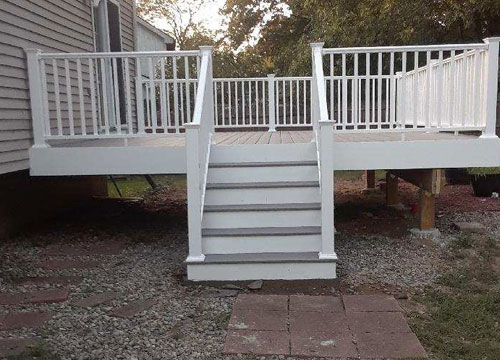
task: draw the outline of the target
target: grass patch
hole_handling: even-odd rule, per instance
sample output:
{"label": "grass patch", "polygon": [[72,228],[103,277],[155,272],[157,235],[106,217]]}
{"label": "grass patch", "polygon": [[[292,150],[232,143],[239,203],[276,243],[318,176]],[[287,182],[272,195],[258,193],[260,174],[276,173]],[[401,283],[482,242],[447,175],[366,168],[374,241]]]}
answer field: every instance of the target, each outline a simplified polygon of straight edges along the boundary
{"label": "grass patch", "polygon": [[455,260],[455,265],[451,267],[449,271],[441,276],[436,287],[430,289],[414,299],[426,306],[429,312],[424,314],[411,314],[409,320],[413,329],[423,344],[431,353],[431,359],[446,359],[499,360],[500,348],[500,278],[493,268],[491,261],[499,254],[500,250],[496,241],[484,236],[461,236],[450,248],[450,257]]}
{"label": "grass patch", "polygon": [[[121,192],[123,197],[141,197],[153,190],[147,181],[144,176],[125,176],[123,177],[113,177],[116,183]],[[170,187],[177,190],[181,190],[186,188],[186,177],[182,175],[156,175],[152,178],[158,185],[160,187]],[[108,179],[108,196],[118,198],[119,195],[112,181]]]}

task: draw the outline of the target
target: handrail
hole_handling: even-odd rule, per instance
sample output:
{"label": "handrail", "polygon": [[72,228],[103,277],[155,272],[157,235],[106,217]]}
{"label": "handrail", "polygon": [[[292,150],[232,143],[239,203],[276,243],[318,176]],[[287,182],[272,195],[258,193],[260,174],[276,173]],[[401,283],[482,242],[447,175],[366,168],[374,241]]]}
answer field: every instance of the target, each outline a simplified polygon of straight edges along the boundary
{"label": "handrail", "polygon": [[131,52],[106,52],[84,53],[40,53],[39,58],[42,59],[68,59],[83,58],[87,59],[92,58],[126,58],[155,57],[169,57],[192,56],[200,56],[200,50],[189,50],[187,51],[153,51]]}
{"label": "handrail", "polygon": [[400,46],[390,46],[368,47],[357,47],[335,48],[326,48],[322,50],[323,55],[331,54],[354,53],[367,53],[390,52],[401,52],[424,51],[439,51],[460,50],[483,49],[488,49],[487,45],[483,43],[473,43],[469,44],[455,44],[433,45]]}
{"label": "handrail", "polygon": [[202,55],[200,70],[195,106],[192,121],[184,125],[186,132],[187,183],[188,203],[189,254],[188,262],[200,262],[204,260],[202,247],[201,226],[203,214],[205,193],[208,171],[211,143],[214,129],[213,118],[214,107],[213,100],[212,55],[212,47],[200,47]]}

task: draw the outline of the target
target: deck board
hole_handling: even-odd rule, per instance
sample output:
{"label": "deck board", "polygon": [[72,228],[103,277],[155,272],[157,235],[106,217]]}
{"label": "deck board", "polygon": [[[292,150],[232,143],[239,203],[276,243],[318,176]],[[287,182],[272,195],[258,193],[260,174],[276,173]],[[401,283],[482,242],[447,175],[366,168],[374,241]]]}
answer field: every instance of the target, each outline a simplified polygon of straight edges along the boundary
{"label": "deck board", "polygon": [[[215,132],[215,143],[218,145],[240,145],[263,144],[278,144],[307,143],[311,141],[313,137],[313,132],[302,130],[290,130],[273,132],[261,131]],[[71,140],[49,141],[50,145],[54,147],[110,147],[133,146],[162,147],[185,147],[185,134],[180,134],[168,134],[164,136],[158,135],[147,137],[130,138],[126,141],[123,139],[109,139]],[[334,134],[334,141],[339,142],[380,142],[403,141],[401,133],[342,133],[338,132]],[[403,136],[405,141],[415,141],[464,140],[478,138],[474,135],[465,135],[463,134],[455,135],[451,133],[432,133],[416,132],[414,133],[407,133]]]}

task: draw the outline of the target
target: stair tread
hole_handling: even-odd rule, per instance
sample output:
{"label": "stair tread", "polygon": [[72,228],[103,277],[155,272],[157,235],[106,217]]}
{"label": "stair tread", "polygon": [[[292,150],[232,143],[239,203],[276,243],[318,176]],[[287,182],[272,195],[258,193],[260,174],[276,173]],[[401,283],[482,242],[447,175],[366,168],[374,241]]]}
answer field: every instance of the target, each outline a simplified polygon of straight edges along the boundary
{"label": "stair tread", "polygon": [[275,211],[273,210],[282,211],[307,210],[321,210],[321,203],[286,203],[284,204],[249,204],[227,205],[206,205],[204,209],[205,212],[220,212],[243,211]]}
{"label": "stair tread", "polygon": [[210,163],[209,166],[210,168],[243,167],[275,167],[298,166],[317,166],[317,161],[285,161],[275,162],[271,161],[269,162],[241,162],[235,163],[237,162],[217,163]]}
{"label": "stair tread", "polygon": [[274,263],[307,262],[335,262],[335,259],[320,259],[318,252],[296,252],[292,253],[281,252],[277,253],[254,253],[232,254],[214,254],[206,255],[204,262],[194,263],[192,264],[230,264],[253,263]]}
{"label": "stair tread", "polygon": [[319,187],[319,181],[282,181],[280,182],[261,182],[239,183],[211,183],[207,184],[206,189],[232,189],[255,188],[269,188],[292,187]]}
{"label": "stair tread", "polygon": [[302,235],[321,234],[321,226],[304,226],[302,227],[270,227],[248,228],[233,228],[211,229],[202,229],[202,236],[262,236],[285,235]]}

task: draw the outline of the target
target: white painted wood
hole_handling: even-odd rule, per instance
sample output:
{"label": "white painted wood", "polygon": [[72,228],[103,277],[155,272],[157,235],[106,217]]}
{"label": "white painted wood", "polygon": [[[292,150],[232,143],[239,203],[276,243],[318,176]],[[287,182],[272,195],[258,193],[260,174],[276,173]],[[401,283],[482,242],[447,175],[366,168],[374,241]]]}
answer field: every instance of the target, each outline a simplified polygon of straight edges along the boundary
{"label": "white painted wood", "polygon": [[43,117],[45,113],[42,96],[41,74],[40,72],[39,55],[42,51],[35,49],[26,50],[28,66],[30,91],[31,106],[32,112],[32,117],[35,146],[38,147],[46,147],[45,138],[45,132],[44,127],[45,121]]}
{"label": "white painted wood", "polygon": [[[203,216],[202,229],[248,228],[273,227],[291,227],[299,225],[302,226],[321,226],[321,210],[274,210],[272,211],[238,211],[216,212],[205,212]],[[286,252],[286,249],[281,250]]]}
{"label": "white painted wood", "polygon": [[263,264],[242,264],[190,265],[187,266],[188,272],[188,279],[194,281],[220,281],[255,280],[259,279],[266,280],[299,280],[316,279],[336,279],[336,263],[289,263],[285,264],[281,263]]}
{"label": "white painted wood", "polygon": [[486,44],[487,44],[488,48],[486,77],[487,81],[486,88],[486,128],[483,134],[483,137],[495,137],[496,124],[497,118],[496,114],[497,110],[498,83],[497,79],[498,75],[498,70],[499,46],[500,38],[495,38],[484,39]]}
{"label": "white painted wood", "polygon": [[222,205],[245,204],[264,204],[303,203],[320,202],[321,200],[319,192],[319,188],[310,187],[310,188],[297,187],[295,188],[264,188],[242,189],[220,189],[207,191],[205,201],[205,205]]}
{"label": "white painted wood", "polygon": [[320,162],[321,170],[320,174],[321,192],[321,216],[322,238],[322,244],[321,251],[319,255],[320,259],[329,259],[336,258],[334,247],[334,213],[333,209],[334,203],[334,176],[333,172],[334,168],[333,161],[335,155],[333,148],[333,122],[323,120],[319,122],[320,127],[319,130],[320,142],[318,145],[320,148]]}
{"label": "white painted wood", "polygon": [[317,165],[311,165],[307,166],[281,166],[249,167],[209,168],[208,179],[208,183],[232,183],[255,182],[261,181],[262,182],[298,181],[318,181]]}
{"label": "white painted wood", "polygon": [[204,254],[224,254],[247,253],[256,253],[263,252],[268,253],[288,251],[289,252],[319,252],[321,245],[321,235],[311,234],[313,235],[288,235],[266,236],[203,236],[203,250]]}
{"label": "white painted wood", "polygon": [[224,145],[212,146],[210,162],[214,164],[221,163],[233,163],[236,158],[239,163],[273,162],[294,161],[316,161],[316,149],[314,144],[306,143],[298,144],[264,144],[242,145],[222,146]]}

